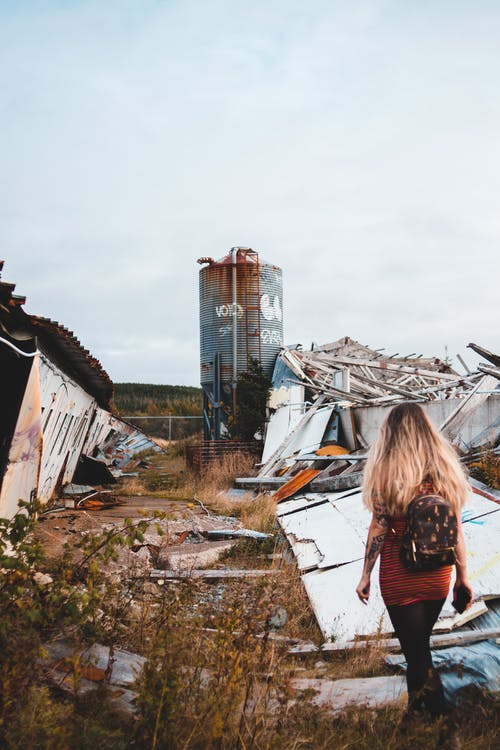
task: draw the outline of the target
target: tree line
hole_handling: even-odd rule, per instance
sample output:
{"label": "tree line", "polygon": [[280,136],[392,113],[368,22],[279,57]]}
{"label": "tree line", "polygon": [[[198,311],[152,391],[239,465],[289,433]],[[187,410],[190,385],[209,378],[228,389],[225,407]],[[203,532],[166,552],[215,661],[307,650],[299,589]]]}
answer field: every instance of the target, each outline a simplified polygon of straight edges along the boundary
{"label": "tree line", "polygon": [[185,415],[196,416],[202,414],[203,406],[202,389],[189,386],[131,383],[115,383],[114,403],[117,411],[120,415],[141,415],[156,416],[169,414],[174,415]]}

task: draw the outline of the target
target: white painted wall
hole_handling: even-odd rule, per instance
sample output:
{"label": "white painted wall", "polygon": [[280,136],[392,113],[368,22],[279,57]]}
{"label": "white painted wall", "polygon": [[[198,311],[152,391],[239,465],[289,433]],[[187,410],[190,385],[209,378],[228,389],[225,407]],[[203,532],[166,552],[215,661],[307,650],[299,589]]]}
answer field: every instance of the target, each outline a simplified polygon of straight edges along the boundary
{"label": "white painted wall", "polygon": [[78,463],[93,415],[98,408],[95,399],[58,368],[55,364],[42,355],[40,362],[40,385],[42,412],[43,443],[38,492],[39,499],[46,503],[51,497],[60,477],[63,484],[70,482]]}

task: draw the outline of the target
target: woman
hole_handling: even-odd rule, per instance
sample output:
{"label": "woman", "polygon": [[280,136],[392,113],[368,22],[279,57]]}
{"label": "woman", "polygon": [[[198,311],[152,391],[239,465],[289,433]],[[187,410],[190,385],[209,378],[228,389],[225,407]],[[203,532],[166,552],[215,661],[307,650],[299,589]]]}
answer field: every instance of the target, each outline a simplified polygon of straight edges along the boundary
{"label": "woman", "polygon": [[453,448],[434,427],[420,406],[414,403],[405,403],[395,407],[384,421],[377,439],[370,450],[364,475],[363,492],[364,502],[373,514],[368,534],[363,572],[356,591],[362,603],[367,604],[370,592],[370,578],[377,556],[381,555],[379,579],[382,596],[407,663],[408,714],[425,707],[435,717],[448,713],[440,677],[433,667],[430,648],[430,634],[449,592],[452,568],[450,564],[430,572],[410,571],[401,564],[399,555],[408,506],[414,497],[423,493],[436,494],[448,500],[458,520],[454,593],[462,585],[470,597],[468,607],[472,604],[473,593],[466,571],[466,553],[461,521],[461,510],[468,493],[468,484],[461,465]]}

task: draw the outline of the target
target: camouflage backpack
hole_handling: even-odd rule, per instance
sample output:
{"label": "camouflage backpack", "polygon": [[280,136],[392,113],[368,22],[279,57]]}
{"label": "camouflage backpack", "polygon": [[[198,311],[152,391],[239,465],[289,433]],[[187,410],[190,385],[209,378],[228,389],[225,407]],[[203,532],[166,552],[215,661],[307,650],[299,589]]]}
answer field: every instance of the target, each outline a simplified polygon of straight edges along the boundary
{"label": "camouflage backpack", "polygon": [[454,564],[456,559],[455,552],[457,541],[457,518],[449,503],[442,497],[432,494],[424,494],[416,497],[409,503],[406,526],[403,535],[400,553],[400,557],[404,566],[411,570],[420,571],[432,571],[444,566]]}

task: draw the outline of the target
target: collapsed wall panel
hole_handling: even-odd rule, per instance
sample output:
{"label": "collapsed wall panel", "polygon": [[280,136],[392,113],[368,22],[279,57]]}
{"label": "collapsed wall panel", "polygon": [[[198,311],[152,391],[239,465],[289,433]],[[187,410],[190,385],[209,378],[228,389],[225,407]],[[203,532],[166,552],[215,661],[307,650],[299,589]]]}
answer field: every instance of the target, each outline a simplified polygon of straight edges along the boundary
{"label": "collapsed wall panel", "polygon": [[38,494],[41,501],[46,502],[51,498],[56,488],[71,482],[78,463],[91,421],[97,407],[95,399],[69,377],[56,365],[43,355],[40,362],[40,384],[43,418],[43,446]]}
{"label": "collapsed wall panel", "polygon": [[114,479],[106,465],[123,466],[138,452],[147,448],[159,449],[154,442],[132,425],[121,420],[110,412],[113,393],[113,384],[99,362],[81,344],[71,331],[55,321],[28,314],[22,309],[26,299],[13,294],[14,285],[0,281],[0,369],[2,373],[0,396],[0,516],[10,518],[17,512],[19,500],[28,500],[35,496],[44,503],[49,502],[74,477],[82,455],[88,454],[93,461],[100,452],[100,477]]}
{"label": "collapsed wall panel", "polygon": [[19,409],[12,437],[10,441],[6,464],[1,486],[0,503],[0,518],[12,518],[18,510],[18,500],[28,501],[36,497],[37,492],[42,446],[41,411],[38,358],[29,358],[29,375]]}

